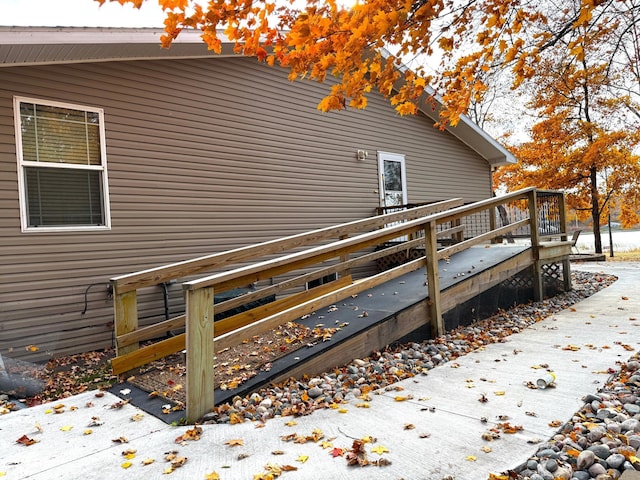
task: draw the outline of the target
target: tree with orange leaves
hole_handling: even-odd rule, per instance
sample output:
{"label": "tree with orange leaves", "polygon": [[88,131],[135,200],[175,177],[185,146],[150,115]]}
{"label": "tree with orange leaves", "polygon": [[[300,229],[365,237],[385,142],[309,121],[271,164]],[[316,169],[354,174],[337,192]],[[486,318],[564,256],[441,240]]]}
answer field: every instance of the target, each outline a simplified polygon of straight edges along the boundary
{"label": "tree with orange leaves", "polygon": [[[416,113],[418,100],[436,93],[445,107],[441,111],[441,125],[456,124],[461,114],[466,112],[470,102],[479,100],[488,89],[482,73],[495,69],[510,70],[514,87],[537,74],[542,53],[560,46],[575,58],[579,58],[581,39],[586,28],[605,19],[615,21],[637,10],[636,0],[580,0],[576,8],[563,8],[543,2],[523,2],[519,0],[360,0],[348,8],[333,0],[305,0],[301,9],[280,0],[210,0],[205,5],[193,0],[157,0],[167,14],[162,45],[168,47],[184,28],[201,30],[203,39],[212,51],[220,52],[223,37],[236,43],[236,51],[273,64],[277,63],[288,68],[291,80],[304,77],[322,81],[329,74],[339,79],[318,106],[322,111],[367,107],[367,93],[376,90],[387,96],[400,114]],[[437,53],[442,60],[434,71],[423,62],[411,63],[411,69],[402,68],[403,61],[428,58]],[[145,0],[108,0],[140,6]],[[563,44],[566,37],[574,34],[574,45]]]}
{"label": "tree with orange leaves", "polygon": [[637,213],[640,209],[640,157],[637,152],[640,141],[640,125],[637,104],[631,95],[633,82],[633,76],[627,78],[621,68],[638,67],[637,51],[635,61],[623,67],[623,62],[612,61],[611,53],[620,42],[620,23],[616,28],[606,29],[585,26],[566,38],[567,48],[543,53],[537,74],[529,81],[532,92],[528,107],[540,117],[531,130],[531,140],[510,147],[518,159],[518,164],[501,168],[494,180],[512,190],[534,185],[541,188],[562,189],[567,191],[568,205],[584,218],[589,211],[592,219],[596,253],[602,253],[600,225],[612,208],[619,208],[622,227],[630,227],[640,221]]}
{"label": "tree with orange leaves", "polygon": [[[570,200],[576,208],[586,203],[592,215],[597,251],[601,253],[600,218],[615,203],[622,209],[621,221],[626,225],[637,222],[636,212],[640,203],[638,157],[633,152],[637,148],[640,117],[640,0],[564,0],[558,3],[511,0],[360,0],[348,8],[333,0],[305,0],[302,8],[282,4],[281,0],[209,0],[205,7],[195,0],[157,0],[167,14],[162,44],[167,48],[183,29],[200,29],[203,41],[215,52],[220,52],[223,38],[236,43],[236,52],[288,68],[290,79],[309,78],[322,82],[328,74],[338,79],[317,107],[323,111],[367,107],[367,94],[375,89],[387,97],[401,115],[417,112],[417,102],[437,98],[443,104],[439,125],[456,124],[463,113],[484,99],[496,71],[511,73],[511,88],[529,88],[532,93],[530,108],[541,117],[531,134],[533,141],[513,147],[521,163],[502,171],[498,179],[511,187],[528,185],[568,189]],[[424,61],[437,54],[441,59],[438,66],[428,66]],[[108,0],[140,6],[145,0]],[[485,112],[475,111],[475,118],[486,118]]]}

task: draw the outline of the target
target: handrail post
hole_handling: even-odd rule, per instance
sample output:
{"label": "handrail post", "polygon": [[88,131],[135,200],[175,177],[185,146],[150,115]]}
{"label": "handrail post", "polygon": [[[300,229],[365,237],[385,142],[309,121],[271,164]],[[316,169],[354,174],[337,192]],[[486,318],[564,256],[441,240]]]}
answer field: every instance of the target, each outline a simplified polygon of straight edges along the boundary
{"label": "handrail post", "polygon": [[[116,339],[118,336],[133,332],[138,329],[137,300],[136,289],[119,294],[116,282],[112,282],[113,289],[114,319],[114,327]],[[118,346],[118,342],[116,341],[116,355],[119,356],[135,351],[139,349],[139,342],[135,342],[131,344],[122,347]]]}
{"label": "handrail post", "polygon": [[429,297],[428,304],[430,312],[431,322],[431,329],[433,337],[441,335],[445,332],[441,308],[439,278],[438,267],[436,225],[436,221],[431,221],[425,224],[424,232],[428,295]]}
{"label": "handrail post", "polygon": [[[488,210],[489,214],[489,227],[491,231],[495,230],[496,228],[496,216],[497,210],[495,206],[491,206]],[[491,240],[491,244],[499,243],[497,239],[495,238]]]}
{"label": "handrail post", "polygon": [[185,284],[186,320],[186,393],[187,400],[186,409],[187,420],[194,423],[214,407],[214,374],[213,370],[214,352],[214,288],[210,287],[190,289]]}
{"label": "handrail post", "polygon": [[534,301],[541,301],[544,295],[542,269],[540,258],[539,226],[538,221],[537,196],[537,192],[534,188],[528,195],[528,202],[530,226],[530,232],[531,244],[534,255],[533,272]]}
{"label": "handrail post", "polygon": [[[565,192],[562,192],[559,196],[559,207],[560,227],[562,235],[560,240],[565,241],[568,241],[567,230],[566,198]],[[570,258],[567,257],[562,260],[563,280],[563,287],[565,292],[570,291],[572,287],[571,280],[571,275]]]}

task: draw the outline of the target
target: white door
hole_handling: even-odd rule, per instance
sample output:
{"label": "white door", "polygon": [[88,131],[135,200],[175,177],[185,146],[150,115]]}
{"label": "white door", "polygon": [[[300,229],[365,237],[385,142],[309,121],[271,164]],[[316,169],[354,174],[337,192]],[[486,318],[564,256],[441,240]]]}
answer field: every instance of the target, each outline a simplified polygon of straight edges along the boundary
{"label": "white door", "polygon": [[405,169],[405,160],[404,155],[384,152],[378,152],[380,196],[380,206],[387,207],[407,204],[406,172]]}
{"label": "white door", "polygon": [[[399,206],[407,204],[407,195],[406,178],[405,159],[404,155],[385,152],[378,152],[379,180],[380,206],[385,207]],[[403,237],[393,240],[400,241],[406,241],[407,237]],[[391,213],[392,208],[385,213]]]}

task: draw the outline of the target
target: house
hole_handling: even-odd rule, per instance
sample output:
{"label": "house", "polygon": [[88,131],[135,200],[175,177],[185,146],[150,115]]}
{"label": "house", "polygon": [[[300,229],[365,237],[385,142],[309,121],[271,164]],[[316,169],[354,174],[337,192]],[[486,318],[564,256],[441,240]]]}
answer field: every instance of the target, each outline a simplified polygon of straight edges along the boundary
{"label": "house", "polygon": [[[378,205],[429,202],[458,196],[469,202],[491,197],[491,168],[515,159],[467,118],[443,132],[433,127],[435,114],[427,107],[416,116],[400,117],[381,95],[371,94],[368,108],[323,114],[315,108],[329,87],[308,81],[289,82],[286,70],[233,54],[229,43],[218,56],[208,51],[196,32],[184,32],[169,51],[159,48],[160,30],[143,29],[0,27],[0,354],[36,361],[57,355],[110,347],[113,341],[113,311],[109,281],[114,276],[373,215]],[[142,321],[163,318],[167,311],[183,308],[180,285],[164,285],[149,291],[139,306]]]}

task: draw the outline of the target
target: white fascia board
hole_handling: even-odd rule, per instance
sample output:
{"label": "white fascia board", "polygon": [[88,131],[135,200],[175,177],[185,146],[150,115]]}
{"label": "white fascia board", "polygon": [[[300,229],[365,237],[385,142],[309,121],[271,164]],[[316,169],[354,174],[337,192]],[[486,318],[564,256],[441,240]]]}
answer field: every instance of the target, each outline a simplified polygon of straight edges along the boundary
{"label": "white fascia board", "polygon": [[[166,32],[160,28],[125,28],[93,27],[0,27],[0,45],[48,45],[53,44],[57,45],[66,44],[80,45],[85,44],[154,44],[159,45],[161,36]],[[197,30],[183,30],[173,43],[202,43],[201,32]],[[223,38],[223,43],[229,41]]]}

